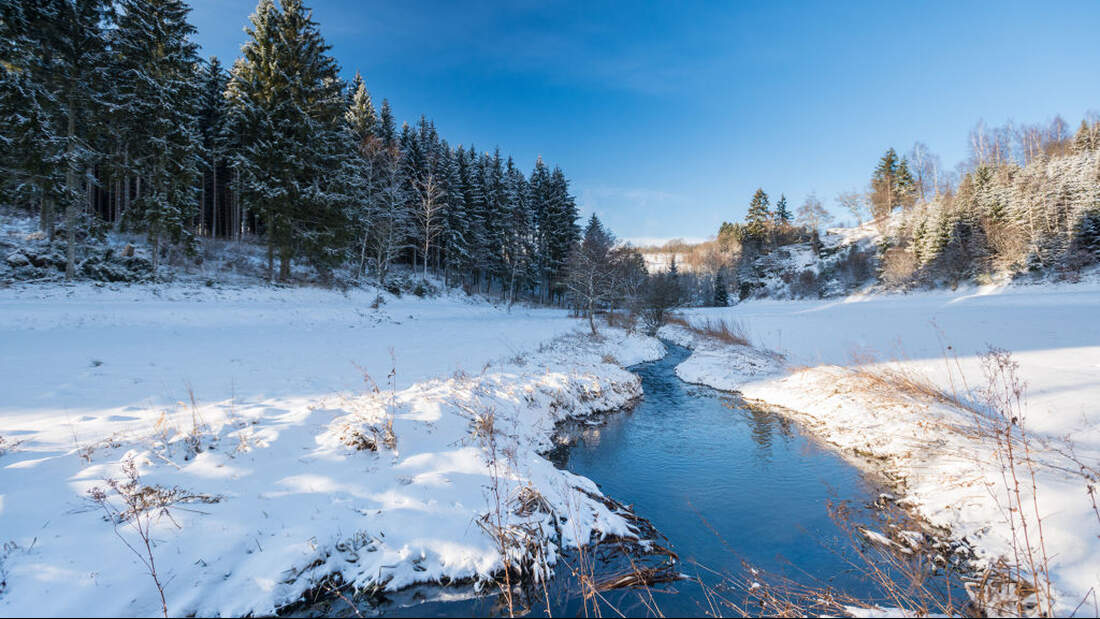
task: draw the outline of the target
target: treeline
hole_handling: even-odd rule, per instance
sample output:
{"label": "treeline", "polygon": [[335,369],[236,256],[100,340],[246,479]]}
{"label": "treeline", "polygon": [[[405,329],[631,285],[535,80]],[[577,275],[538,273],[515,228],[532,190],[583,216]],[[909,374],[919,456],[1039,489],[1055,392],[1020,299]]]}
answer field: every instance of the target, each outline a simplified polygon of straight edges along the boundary
{"label": "treeline", "polygon": [[[971,159],[959,169],[958,181],[930,185],[919,181],[901,182],[896,167],[890,168],[891,150],[878,165],[867,200],[872,214],[883,235],[878,250],[880,279],[889,286],[956,285],[963,280],[990,281],[997,277],[1033,273],[1075,279],[1083,268],[1100,262],[1100,120],[1084,120],[1072,135],[1059,116],[1048,127],[1008,125],[990,130],[980,123],[970,135]],[[877,186],[896,186],[894,193],[875,190]]]}
{"label": "treeline", "polygon": [[[861,225],[865,221],[877,231],[878,244],[824,248],[819,232],[833,219],[815,195],[810,195],[792,215],[784,196],[772,204],[767,193],[759,188],[750,200],[744,222],[723,222],[715,240],[691,246],[668,246],[663,250],[680,255],[691,267],[682,279],[692,303],[699,305],[723,304],[731,287],[742,298],[764,293],[767,278],[783,280],[783,293],[795,297],[840,294],[874,281],[888,288],[954,286],[965,280],[987,283],[999,278],[1035,274],[1074,280],[1083,268],[1100,263],[1100,118],[1085,118],[1073,133],[1061,116],[1044,125],[1007,125],[991,128],[979,123],[969,135],[970,157],[952,170],[944,170],[939,157],[918,141],[905,155],[888,148],[872,170],[866,189],[840,193],[835,201]],[[817,258],[808,266],[791,257],[802,243]]]}
{"label": "treeline", "polygon": [[113,229],[146,235],[155,272],[164,257],[193,254],[204,239],[254,239],[266,245],[269,277],[288,279],[293,265],[309,266],[327,280],[339,269],[357,279],[369,274],[383,285],[394,263],[512,300],[524,294],[546,301],[564,299],[568,257],[580,238],[576,205],[563,172],[539,160],[527,175],[508,157],[446,142],[427,118],[398,127],[387,100],[377,108],[360,75],[346,84],[310,12],[299,0],[259,1],[241,55],[227,71],[217,59],[199,59],[186,4],[180,0],[9,0],[0,2],[0,121],[5,201],[38,213],[44,235],[65,239],[67,279],[77,274],[78,256],[87,237]]}

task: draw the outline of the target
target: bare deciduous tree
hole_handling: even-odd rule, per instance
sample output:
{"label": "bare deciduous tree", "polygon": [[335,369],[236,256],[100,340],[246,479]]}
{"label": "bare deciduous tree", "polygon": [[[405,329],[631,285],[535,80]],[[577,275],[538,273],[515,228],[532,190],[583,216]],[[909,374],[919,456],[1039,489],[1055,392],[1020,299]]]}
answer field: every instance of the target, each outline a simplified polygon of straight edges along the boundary
{"label": "bare deciduous tree", "polygon": [[815,194],[811,193],[796,211],[796,220],[798,224],[807,228],[812,232],[818,232],[822,226],[826,224],[830,219],[829,214]]}
{"label": "bare deciduous tree", "polygon": [[427,278],[430,252],[433,242],[442,234],[442,215],[446,204],[444,200],[446,193],[443,189],[439,180],[434,173],[430,172],[415,183],[419,201],[416,216],[421,238],[424,262],[423,275]]}
{"label": "bare deciduous tree", "polygon": [[862,224],[865,219],[870,216],[867,196],[865,193],[852,190],[839,193],[836,199],[837,203],[855,217],[857,225]]}

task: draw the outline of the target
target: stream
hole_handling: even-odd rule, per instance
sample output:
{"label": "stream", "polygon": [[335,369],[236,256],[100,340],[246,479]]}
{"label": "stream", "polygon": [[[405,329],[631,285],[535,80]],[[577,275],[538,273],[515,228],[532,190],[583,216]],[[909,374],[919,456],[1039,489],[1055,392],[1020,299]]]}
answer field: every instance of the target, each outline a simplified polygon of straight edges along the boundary
{"label": "stream", "polygon": [[[853,570],[851,561],[857,561],[850,536],[829,516],[829,502],[847,501],[855,521],[872,522],[882,515],[869,505],[881,492],[857,468],[803,434],[795,424],[776,414],[748,409],[732,394],[686,383],[677,378],[674,368],[691,353],[687,349],[666,343],[669,353],[662,359],[629,368],[642,378],[644,397],[631,411],[610,415],[599,425],[582,426],[570,434],[575,444],[556,456],[559,465],[597,482],[606,495],[633,507],[636,514],[650,521],[680,558],[679,571],[721,590],[725,574],[745,575],[745,564],[808,585],[826,585],[862,599],[875,599],[879,590]],[[652,600],[644,602],[635,589],[605,592],[606,602],[625,615],[653,615],[647,604],[656,604],[664,616],[714,614],[699,582],[686,580],[654,587]],[[375,610],[391,616],[450,616],[503,614],[492,597],[438,601],[448,590],[418,591]],[[586,613],[571,579],[560,565],[549,597],[553,616],[580,616]],[[546,601],[540,599],[530,616],[546,616]],[[602,605],[602,616],[617,616],[616,612]],[[719,607],[718,614],[736,614]],[[426,596],[436,601],[416,602]]]}

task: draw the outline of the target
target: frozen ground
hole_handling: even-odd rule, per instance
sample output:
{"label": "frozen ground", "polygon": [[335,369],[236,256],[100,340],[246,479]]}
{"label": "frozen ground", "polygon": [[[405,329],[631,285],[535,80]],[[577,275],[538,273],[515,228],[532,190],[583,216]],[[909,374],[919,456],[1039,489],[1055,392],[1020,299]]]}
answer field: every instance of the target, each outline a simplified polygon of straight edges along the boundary
{"label": "frozen ground", "polygon": [[[950,527],[957,537],[966,536],[986,559],[1012,555],[1012,532],[1006,510],[1013,497],[1006,496],[995,441],[975,435],[976,415],[914,389],[893,388],[868,376],[908,377],[980,406],[987,383],[979,356],[993,346],[1010,351],[1026,388],[1023,426],[1037,438],[1038,510],[1043,519],[1044,539],[1062,612],[1068,612],[1084,599],[1091,612],[1100,583],[1100,514],[1095,511],[1080,464],[1094,471],[1100,469],[1100,285],[1088,283],[1074,286],[1027,286],[902,295],[880,295],[831,301],[752,301],[730,308],[686,311],[687,318],[696,324],[708,317],[740,322],[755,345],[784,353],[782,361],[747,348],[706,340],[679,327],[665,327],[660,334],[694,347],[696,352],[676,370],[684,380],[742,392],[745,397],[788,408],[820,436],[848,452],[877,456],[884,470],[904,482],[905,499],[934,524]],[[1023,504],[1030,505],[1031,495],[1025,489]],[[1036,523],[1030,522],[1035,547]]]}
{"label": "frozen ground", "polygon": [[[121,465],[132,460],[139,479],[125,492],[168,511],[150,510],[153,553],[170,614],[268,614],[334,573],[360,585],[377,584],[395,588],[419,581],[486,577],[501,565],[493,526],[543,526],[549,552],[606,533],[630,534],[629,523],[586,492],[598,493],[593,483],[555,468],[542,457],[556,421],[618,408],[641,393],[637,378],[618,366],[661,356],[657,340],[614,333],[598,343],[575,333],[577,323],[560,311],[515,308],[510,312],[455,297],[421,300],[388,296],[380,310],[371,309],[374,291],[335,292],[309,288],[103,287],[85,284],[16,287],[0,290],[0,436],[5,440],[0,455],[0,615],[157,615],[161,605],[150,575],[88,492],[112,479],[128,481]],[[144,549],[130,518],[116,527],[126,542]],[[478,523],[499,500],[504,519]],[[109,491],[107,500],[125,510],[121,495]]]}

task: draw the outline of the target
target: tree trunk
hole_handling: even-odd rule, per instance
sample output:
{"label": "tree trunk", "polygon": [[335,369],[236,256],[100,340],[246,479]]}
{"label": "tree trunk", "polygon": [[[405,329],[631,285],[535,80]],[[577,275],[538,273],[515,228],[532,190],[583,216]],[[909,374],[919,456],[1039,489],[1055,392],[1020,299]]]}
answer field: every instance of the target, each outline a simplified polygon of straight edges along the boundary
{"label": "tree trunk", "polygon": [[368,236],[364,230],[361,242],[361,252],[360,259],[357,271],[357,281],[360,280],[365,272],[365,266],[367,257],[368,241]]}
{"label": "tree trunk", "polygon": [[279,255],[280,261],[279,280],[285,282],[290,280],[291,256],[289,248],[284,247],[280,249]]}
{"label": "tree trunk", "polygon": [[153,251],[152,252],[152,274],[153,280],[157,282],[160,258],[160,241],[159,226],[155,226],[151,232],[152,236]]}
{"label": "tree trunk", "polygon": [[72,160],[73,152],[73,143],[75,131],[75,115],[74,104],[70,95],[68,103],[67,141],[66,182],[66,239],[67,243],[65,280],[72,280],[75,274],[75,253],[76,237],[75,233],[76,217],[76,201],[74,196],[75,174],[74,164]]}
{"label": "tree trunk", "polygon": [[40,222],[39,220],[40,231],[45,232],[47,231],[48,218],[47,213],[47,203],[46,192],[41,181],[35,184],[39,194],[40,210]]}
{"label": "tree trunk", "polygon": [[205,235],[205,211],[206,195],[205,174],[205,170],[202,175],[202,179],[200,185],[200,206],[198,218],[198,231],[200,236]]}
{"label": "tree trunk", "polygon": [[267,268],[269,281],[274,281],[274,242],[271,230],[268,230],[268,241],[267,252],[268,266]]}
{"label": "tree trunk", "polygon": [[212,166],[212,178],[213,182],[212,193],[212,217],[211,234],[212,238],[217,238],[218,230],[218,197],[217,174],[217,163],[216,160]]}
{"label": "tree trunk", "polygon": [[428,267],[430,246],[430,242],[426,235],[424,249],[424,260],[423,275],[423,279],[426,279],[428,275]]}

